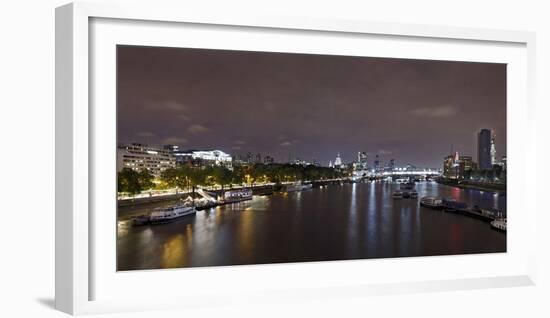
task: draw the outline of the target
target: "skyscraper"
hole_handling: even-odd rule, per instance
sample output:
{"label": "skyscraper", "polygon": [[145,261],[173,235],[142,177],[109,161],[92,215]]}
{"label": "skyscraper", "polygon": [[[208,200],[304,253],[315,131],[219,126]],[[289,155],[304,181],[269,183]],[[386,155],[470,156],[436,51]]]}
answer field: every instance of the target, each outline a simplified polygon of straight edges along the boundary
{"label": "skyscraper", "polygon": [[374,164],[374,168],[376,171],[380,170],[380,163],[379,156],[380,155],[376,154]]}
{"label": "skyscraper", "polygon": [[478,164],[480,169],[492,169],[491,154],[492,135],[490,129],[481,129],[478,135],[478,146],[477,144],[478,150]]}
{"label": "skyscraper", "polygon": [[497,164],[496,156],[495,141],[495,136],[496,135],[492,134],[491,139],[491,146],[490,150],[491,160],[491,165],[493,165]]}
{"label": "skyscraper", "polygon": [[363,151],[364,152],[358,152],[358,160],[357,158],[358,167],[361,169],[367,169],[367,153]]}

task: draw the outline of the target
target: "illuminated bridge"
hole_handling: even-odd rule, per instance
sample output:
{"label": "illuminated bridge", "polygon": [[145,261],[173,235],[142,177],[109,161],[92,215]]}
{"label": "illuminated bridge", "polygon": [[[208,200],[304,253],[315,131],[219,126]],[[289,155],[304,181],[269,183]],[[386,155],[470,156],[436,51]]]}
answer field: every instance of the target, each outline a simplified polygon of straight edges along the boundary
{"label": "illuminated bridge", "polygon": [[422,178],[438,176],[442,173],[436,169],[429,169],[407,168],[395,168],[394,170],[388,171],[381,171],[363,170],[353,171],[353,179],[364,178],[385,178],[390,177],[394,178],[405,177],[418,177]]}
{"label": "illuminated bridge", "polygon": [[396,169],[397,170],[389,171],[385,171],[377,173],[375,173],[375,175],[386,176],[436,176],[441,174],[441,172],[437,170],[433,169]]}

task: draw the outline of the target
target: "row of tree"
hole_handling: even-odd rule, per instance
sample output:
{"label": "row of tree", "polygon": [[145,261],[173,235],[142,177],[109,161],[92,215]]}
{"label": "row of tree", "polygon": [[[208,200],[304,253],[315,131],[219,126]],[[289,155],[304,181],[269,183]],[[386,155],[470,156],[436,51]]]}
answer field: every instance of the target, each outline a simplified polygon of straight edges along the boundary
{"label": "row of tree", "polygon": [[311,165],[306,166],[286,164],[256,164],[250,165],[236,166],[231,170],[223,166],[217,166],[197,167],[185,165],[165,170],[161,175],[157,182],[153,182],[154,178],[150,173],[145,170],[138,172],[128,168],[124,168],[118,175],[118,191],[133,194],[139,193],[144,190],[174,188],[193,190],[199,186],[207,187],[217,185],[223,189],[235,185],[251,185],[268,182],[279,184],[283,182],[294,182],[298,181],[332,179],[342,177],[343,173],[335,169],[326,167],[322,167]]}
{"label": "row of tree", "polygon": [[128,168],[124,168],[118,173],[117,184],[118,192],[123,192],[132,194],[136,194],[141,192],[145,190],[151,189],[155,187],[154,176],[147,170],[136,171],[132,169]]}

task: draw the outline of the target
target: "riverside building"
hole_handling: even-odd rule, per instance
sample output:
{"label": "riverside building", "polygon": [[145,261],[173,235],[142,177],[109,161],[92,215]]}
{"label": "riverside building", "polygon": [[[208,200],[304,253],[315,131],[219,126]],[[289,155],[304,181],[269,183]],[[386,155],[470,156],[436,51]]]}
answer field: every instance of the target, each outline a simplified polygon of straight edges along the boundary
{"label": "riverside building", "polygon": [[168,145],[170,146],[165,146],[165,149],[169,150],[175,158],[177,164],[180,165],[190,164],[196,166],[202,167],[209,166],[224,166],[228,168],[228,169],[232,169],[233,163],[233,159],[231,155],[224,152],[220,150],[179,150],[178,146]]}
{"label": "riverside building", "polygon": [[163,171],[170,168],[174,168],[176,164],[176,158],[169,150],[159,147],[150,146],[143,144],[133,143],[128,145],[122,144],[118,145],[117,150],[117,171],[121,171],[124,168],[129,168],[136,171],[148,170],[154,177],[159,177]]}
{"label": "riverside building", "polygon": [[478,135],[478,143],[477,147],[478,155],[478,164],[480,169],[491,169],[492,167],[491,145],[494,144],[494,140],[492,137],[492,132],[488,129],[481,129]]}

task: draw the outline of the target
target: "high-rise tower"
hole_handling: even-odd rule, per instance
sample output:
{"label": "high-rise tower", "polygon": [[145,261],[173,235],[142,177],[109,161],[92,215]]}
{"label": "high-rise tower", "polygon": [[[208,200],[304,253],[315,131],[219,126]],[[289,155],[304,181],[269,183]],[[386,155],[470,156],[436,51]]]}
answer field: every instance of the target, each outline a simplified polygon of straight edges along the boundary
{"label": "high-rise tower", "polygon": [[493,134],[492,133],[491,140],[490,154],[491,158],[491,165],[493,165],[497,164],[496,156],[495,141],[495,135]]}
{"label": "high-rise tower", "polygon": [[491,154],[491,146],[492,140],[491,131],[488,129],[481,129],[478,135],[478,143],[477,147],[478,163],[480,169],[492,169]]}

